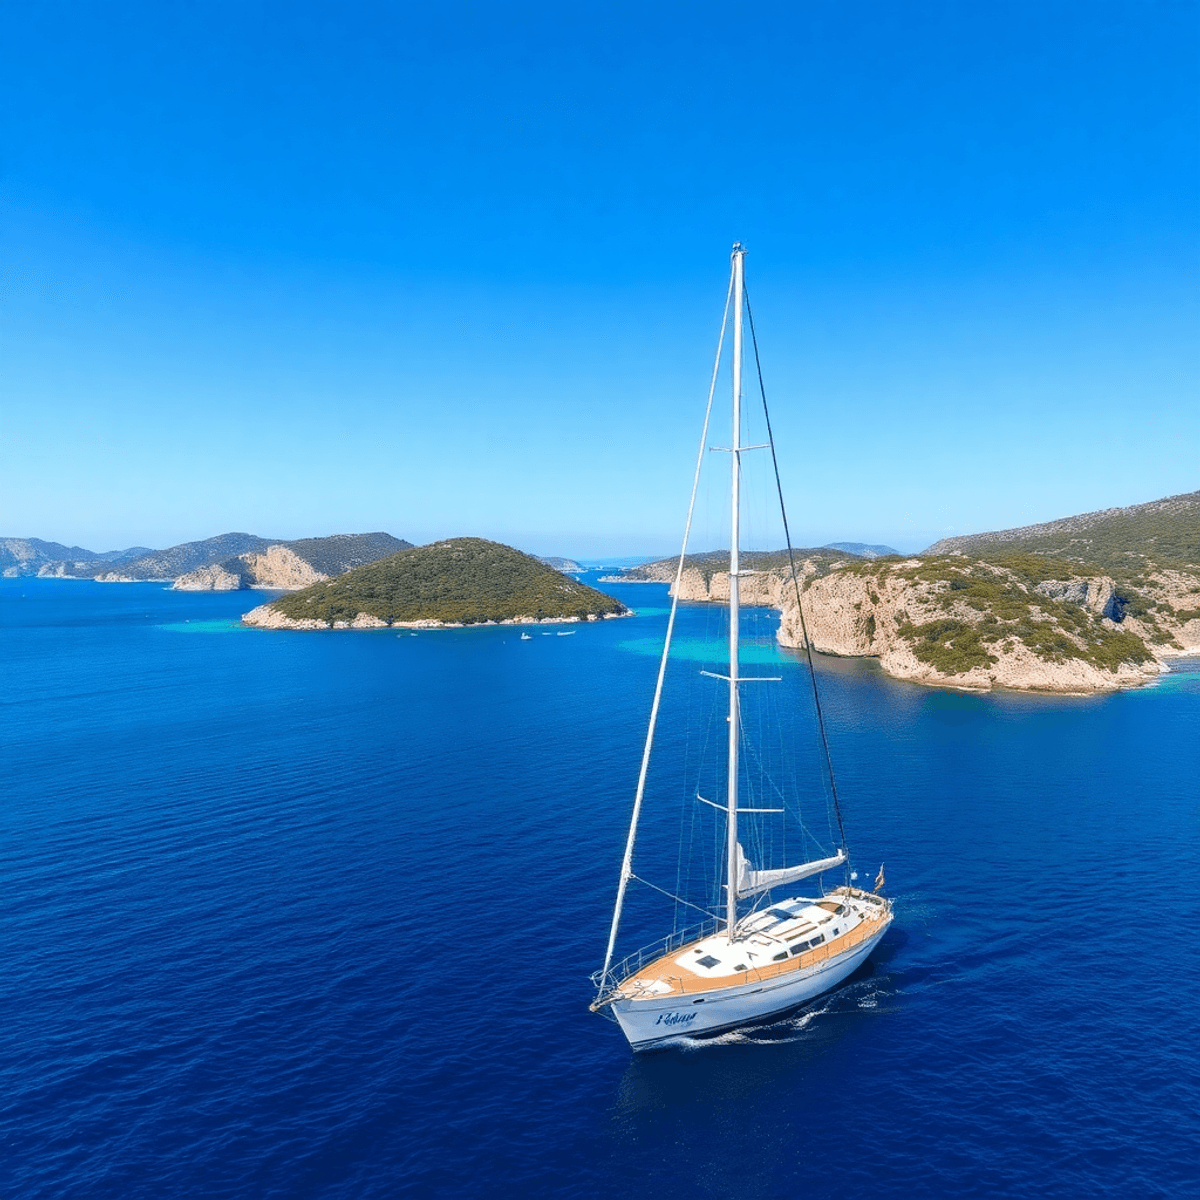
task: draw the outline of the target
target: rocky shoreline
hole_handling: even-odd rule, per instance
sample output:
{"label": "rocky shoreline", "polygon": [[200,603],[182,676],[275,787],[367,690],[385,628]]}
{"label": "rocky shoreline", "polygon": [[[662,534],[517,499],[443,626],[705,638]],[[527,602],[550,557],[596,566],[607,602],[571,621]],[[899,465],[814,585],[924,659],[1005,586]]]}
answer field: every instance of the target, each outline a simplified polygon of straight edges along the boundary
{"label": "rocky shoreline", "polygon": [[547,618],[525,617],[468,623],[462,622],[447,622],[431,619],[389,622],[361,611],[352,621],[336,620],[331,622],[310,618],[290,618],[267,602],[242,615],[241,622],[252,627],[275,630],[375,630],[387,628],[414,630],[434,630],[506,626],[578,624],[635,615],[630,611],[601,614],[591,614],[585,618],[567,617],[553,617]]}
{"label": "rocky shoreline", "polygon": [[[1087,695],[1146,685],[1171,669],[1168,660],[1200,653],[1200,574],[1171,570],[1154,571],[1145,581],[1136,613],[1112,577],[1064,570],[1060,579],[1038,579],[1036,562],[1024,570],[950,554],[935,558],[830,563],[808,558],[796,566],[811,647],[819,653],[843,657],[874,657],[890,677],[926,685],[976,691],[997,689]],[[791,571],[773,570],[742,579],[742,603],[773,608],[781,613],[778,642],[789,649],[805,646]],[[720,604],[729,598],[729,573],[688,566],[681,577],[680,600]],[[641,582],[674,582],[675,563],[667,561],[636,568]]]}

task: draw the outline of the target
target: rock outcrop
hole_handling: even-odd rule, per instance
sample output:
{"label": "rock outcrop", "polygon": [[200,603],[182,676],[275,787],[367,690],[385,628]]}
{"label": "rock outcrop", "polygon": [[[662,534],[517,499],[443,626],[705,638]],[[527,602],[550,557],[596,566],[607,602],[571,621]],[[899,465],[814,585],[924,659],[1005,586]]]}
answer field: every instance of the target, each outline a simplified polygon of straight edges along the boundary
{"label": "rock outcrop", "polygon": [[200,541],[184,543],[161,550],[155,550],[121,565],[120,571],[112,573],[121,581],[138,580],[173,580],[183,575],[221,563],[245,553],[263,551],[280,539],[269,539],[245,533],[231,532]]}
{"label": "rock outcrop", "polygon": [[298,590],[327,580],[411,546],[408,542],[383,533],[358,535],[334,535],[325,538],[305,539],[271,545],[260,551],[245,552],[218,564],[207,565],[180,576],[173,585],[177,590],[242,590],[252,588],[275,590]]}
{"label": "rock outcrop", "polygon": [[[803,646],[796,593],[798,583],[812,648],[828,654],[877,657],[885,671],[899,678],[954,687],[1089,692],[1133,686],[1159,675],[1173,656],[1200,653],[1200,491],[1128,507],[1093,512],[1033,526],[946,539],[916,557],[829,557],[834,549],[886,550],[849,543],[795,553],[797,582],[792,580],[791,559],[777,552],[743,556],[754,572],[741,580],[744,601],[781,610],[780,642],[789,646]],[[680,599],[716,603],[728,598],[727,553],[689,556],[680,586]],[[674,581],[675,562],[666,560],[629,571],[630,579]]]}
{"label": "rock outcrop", "polygon": [[[894,677],[921,683],[975,689],[1003,688],[1072,693],[1103,691],[1143,684],[1164,669],[1134,628],[1123,628],[1104,614],[1112,608],[1115,588],[1112,579],[1098,578],[1030,583],[1016,573],[991,565],[963,563],[964,571],[930,572],[928,561],[908,560],[890,570],[868,573],[841,569],[812,580],[802,594],[805,620],[814,650],[838,656],[877,656],[883,670]],[[794,591],[783,595],[779,641],[785,646],[802,647],[804,642]],[[975,571],[979,590],[954,585],[968,579],[968,571]]]}
{"label": "rock outcrop", "polygon": [[261,553],[246,553],[222,563],[204,567],[182,575],[172,585],[177,590],[202,591],[224,591],[257,588],[276,590],[295,590],[327,580],[330,576],[320,572],[288,546],[280,544],[269,547]]}
{"label": "rock outcrop", "polygon": [[251,586],[246,571],[241,568],[241,560],[236,558],[226,563],[206,566],[180,576],[172,585],[175,590],[188,591],[226,591],[237,590]]}
{"label": "rock outcrop", "polygon": [[[895,559],[831,561],[808,551],[796,569],[812,649],[829,655],[876,657],[888,675],[918,683],[974,689],[1004,688],[1070,693],[1106,691],[1142,684],[1162,673],[1172,655],[1200,651],[1200,571],[1156,570],[1139,579],[1137,590],[1081,564],[1031,555],[984,561],[960,555]],[[742,602],[780,610],[779,642],[795,649],[804,646],[792,572],[777,565],[742,578]],[[692,602],[727,603],[730,583],[727,570],[715,570],[711,557],[684,567],[679,599]],[[637,568],[635,577],[673,583],[675,564],[665,561]]]}

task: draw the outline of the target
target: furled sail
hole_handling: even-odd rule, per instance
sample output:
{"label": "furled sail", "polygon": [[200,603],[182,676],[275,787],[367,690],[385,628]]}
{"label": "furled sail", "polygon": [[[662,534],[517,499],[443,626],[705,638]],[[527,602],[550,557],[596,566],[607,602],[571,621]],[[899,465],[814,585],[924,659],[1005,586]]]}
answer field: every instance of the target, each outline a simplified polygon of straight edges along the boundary
{"label": "furled sail", "polygon": [[746,858],[740,842],[737,847],[737,858],[738,898],[743,899],[775,887],[794,882],[846,863],[846,852],[842,848],[832,857],[778,869],[756,870]]}

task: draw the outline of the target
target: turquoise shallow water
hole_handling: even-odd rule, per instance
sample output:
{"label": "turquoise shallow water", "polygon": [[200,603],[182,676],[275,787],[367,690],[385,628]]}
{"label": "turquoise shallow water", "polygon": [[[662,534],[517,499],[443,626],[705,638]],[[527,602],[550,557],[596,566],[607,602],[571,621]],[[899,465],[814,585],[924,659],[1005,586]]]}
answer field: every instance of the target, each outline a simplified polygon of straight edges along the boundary
{"label": "turquoise shallow water", "polygon": [[[622,1186],[675,1197],[1192,1196],[1200,1157],[1197,918],[1200,914],[1200,671],[1194,663],[1138,692],[1076,700],[925,690],[886,679],[868,662],[820,663],[854,860],[868,874],[885,860],[898,921],[866,970],[801,1014],[718,1042],[634,1059],[613,1027],[587,1013],[587,976],[600,962],[665,616],[665,589],[639,585],[624,596],[642,615],[522,642],[517,629],[306,634],[243,630],[235,618],[262,597],[48,580],[0,581],[3,898],[0,991],[0,1196],[29,1197],[212,1197],[575,1196]],[[683,721],[706,703],[692,685],[719,632],[711,609],[681,611],[680,709],[664,712],[663,753],[687,760],[699,752]],[[670,770],[655,777],[639,869],[673,881],[682,792]],[[770,614],[750,614],[751,658],[794,680],[802,665],[772,647]],[[631,905],[629,942],[661,932],[652,904]]]}

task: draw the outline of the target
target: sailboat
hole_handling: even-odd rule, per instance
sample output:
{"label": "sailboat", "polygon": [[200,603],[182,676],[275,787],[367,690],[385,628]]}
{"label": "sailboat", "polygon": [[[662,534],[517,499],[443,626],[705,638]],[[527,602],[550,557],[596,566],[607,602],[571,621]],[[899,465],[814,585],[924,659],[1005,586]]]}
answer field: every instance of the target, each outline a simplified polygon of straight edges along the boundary
{"label": "sailboat", "polygon": [[[893,920],[892,901],[879,894],[884,881],[882,866],[872,892],[854,886],[836,788],[777,467],[775,475],[820,738],[828,774],[835,843],[821,857],[770,867],[750,861],[739,833],[739,819],[753,821],[786,816],[788,809],[739,806],[747,731],[743,721],[743,688],[750,684],[770,686],[781,678],[743,674],[739,644],[740,580],[746,574],[740,564],[742,458],[749,450],[768,449],[775,464],[774,440],[763,396],[768,442],[761,446],[742,445],[743,316],[749,314],[744,275],[744,247],[733,245],[729,286],[687,519],[617,891],[603,968],[591,977],[597,991],[590,1008],[615,1020],[635,1052],[654,1048],[679,1038],[711,1035],[775,1017],[837,986],[865,962]],[[728,734],[724,749],[724,804],[696,794],[695,801],[721,810],[725,826],[715,894],[724,891],[724,912],[695,904],[651,883],[682,906],[702,908],[708,919],[700,925],[679,929],[615,962],[615,949],[629,885],[636,880],[634,855],[677,611],[713,400],[731,315],[732,435],[728,450],[731,460],[727,673],[703,672],[727,686]],[[795,884],[815,879],[814,894],[798,895]],[[838,870],[843,882],[826,890],[822,878]],[[752,313],[749,324],[757,364]]]}

